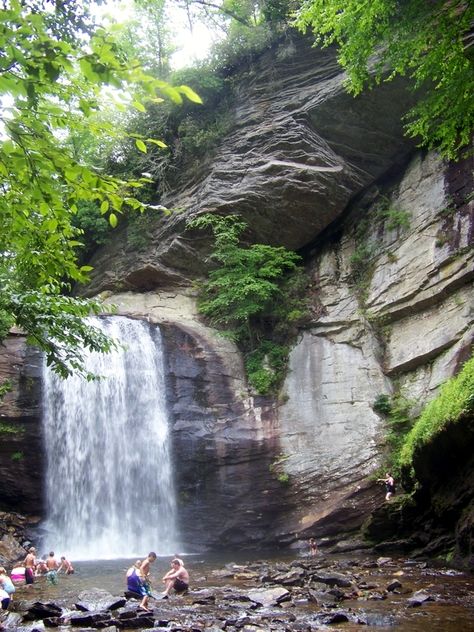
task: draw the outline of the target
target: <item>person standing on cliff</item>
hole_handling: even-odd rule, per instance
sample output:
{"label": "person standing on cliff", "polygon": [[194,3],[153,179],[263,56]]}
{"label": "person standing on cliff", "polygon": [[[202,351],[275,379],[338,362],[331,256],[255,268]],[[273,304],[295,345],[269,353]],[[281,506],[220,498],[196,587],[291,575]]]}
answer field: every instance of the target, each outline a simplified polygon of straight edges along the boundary
{"label": "person standing on cliff", "polygon": [[386,473],[386,475],[384,479],[376,479],[380,482],[384,482],[385,484],[386,490],[386,494],[385,499],[386,501],[390,500],[390,499],[395,492],[395,486],[394,479],[391,473]]}
{"label": "person standing on cliff", "polygon": [[316,541],[314,538],[310,538],[309,541],[310,556],[316,556],[318,552],[318,549]]}
{"label": "person standing on cliff", "polygon": [[26,556],[24,560],[23,564],[25,568],[25,582],[27,585],[31,585],[34,583],[35,579],[36,555],[36,550],[34,547],[30,547]]}

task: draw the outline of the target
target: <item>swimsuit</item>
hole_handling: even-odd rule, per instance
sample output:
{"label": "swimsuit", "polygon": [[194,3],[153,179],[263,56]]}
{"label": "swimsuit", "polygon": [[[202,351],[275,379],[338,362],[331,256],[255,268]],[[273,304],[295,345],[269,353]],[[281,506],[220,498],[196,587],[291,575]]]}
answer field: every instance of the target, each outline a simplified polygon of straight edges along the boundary
{"label": "swimsuit", "polygon": [[0,597],[1,609],[5,611],[8,607],[10,603],[11,599],[9,595],[5,590],[1,589],[0,590]]}
{"label": "swimsuit", "polygon": [[25,568],[25,580],[26,584],[33,584],[34,582],[34,573],[32,568],[28,567],[29,568]]}
{"label": "swimsuit", "polygon": [[151,588],[150,584],[146,581],[143,581],[143,582],[140,587],[139,591],[142,596],[152,596]]}
{"label": "swimsuit", "polygon": [[182,580],[177,578],[176,578],[173,586],[176,592],[180,593],[185,591],[188,590],[189,585]]}

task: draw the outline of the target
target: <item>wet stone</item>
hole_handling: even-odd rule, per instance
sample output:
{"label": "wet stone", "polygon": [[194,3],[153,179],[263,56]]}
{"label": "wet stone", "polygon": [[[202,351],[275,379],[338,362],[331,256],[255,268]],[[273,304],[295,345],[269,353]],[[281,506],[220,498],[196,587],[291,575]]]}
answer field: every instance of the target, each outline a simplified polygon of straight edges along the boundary
{"label": "wet stone", "polygon": [[387,591],[392,592],[394,591],[402,588],[402,584],[398,580],[394,580],[388,584],[386,588]]}
{"label": "wet stone", "polygon": [[71,626],[84,627],[89,626],[94,628],[99,627],[105,627],[101,624],[107,623],[105,624],[110,625],[111,621],[111,617],[110,613],[96,612],[89,612],[91,613],[72,615],[70,621]]}
{"label": "wet stone", "polygon": [[327,591],[316,591],[310,589],[308,592],[309,597],[311,602],[315,603],[321,606],[331,606],[335,604],[337,600],[334,595],[330,595]]}
{"label": "wet stone", "polygon": [[124,606],[126,602],[126,598],[115,597],[106,591],[98,588],[94,588],[80,593],[78,602],[75,605],[77,609],[85,612],[89,611],[106,610],[114,610]]}
{"label": "wet stone", "polygon": [[343,623],[351,621],[352,619],[349,614],[343,611],[338,611],[333,613],[317,615],[316,619],[319,623],[327,625],[332,624]]}
{"label": "wet stone", "polygon": [[358,615],[358,624],[365,625],[373,627],[390,627],[396,625],[396,620],[394,616],[390,614],[376,613],[366,613]]}
{"label": "wet stone", "polygon": [[263,589],[256,589],[248,592],[248,597],[254,602],[259,604],[263,606],[267,606],[276,605],[281,602],[290,599],[290,595],[289,591],[282,587],[276,587],[267,590]]}
{"label": "wet stone", "polygon": [[137,616],[136,618],[132,619],[117,620],[115,623],[116,627],[120,629],[133,629],[152,628],[156,625],[153,617],[154,616],[146,615],[144,616]]}
{"label": "wet stone", "polygon": [[62,614],[62,610],[57,604],[51,603],[36,602],[31,605],[26,613],[23,618],[25,621],[29,621],[37,619],[42,619],[60,616]]}
{"label": "wet stone", "polygon": [[311,579],[324,584],[331,586],[346,587],[350,587],[353,585],[353,581],[346,576],[342,574],[334,573],[328,573],[316,572],[311,574]]}
{"label": "wet stone", "polygon": [[422,590],[414,592],[413,596],[407,600],[408,606],[412,608],[421,606],[423,604],[430,601],[435,601],[434,597]]}
{"label": "wet stone", "polygon": [[390,565],[393,563],[393,559],[390,557],[379,557],[376,562],[377,566],[381,567],[384,566]]}

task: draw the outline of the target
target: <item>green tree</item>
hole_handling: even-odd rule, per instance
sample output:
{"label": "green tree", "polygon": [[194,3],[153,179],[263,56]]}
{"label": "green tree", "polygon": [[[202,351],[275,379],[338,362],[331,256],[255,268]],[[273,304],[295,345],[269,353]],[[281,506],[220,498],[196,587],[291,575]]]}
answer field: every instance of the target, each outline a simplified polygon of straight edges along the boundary
{"label": "green tree", "polygon": [[165,78],[169,72],[169,57],[174,51],[171,35],[166,13],[167,0],[136,0],[132,17],[127,20],[122,32],[118,37],[119,42],[132,58],[138,59],[145,70],[150,74],[156,77]]}
{"label": "green tree", "polygon": [[[0,96],[2,107],[0,117],[0,232],[2,239],[0,254],[0,336],[4,336],[10,326],[17,325],[27,333],[28,340],[45,350],[49,364],[63,375],[81,369],[81,348],[109,351],[112,343],[82,319],[85,315],[102,311],[101,303],[76,299],[66,296],[72,284],[86,281],[90,267],[80,265],[77,255],[81,242],[81,230],[74,225],[73,218],[81,204],[94,202],[113,227],[117,222],[117,214],[129,209],[142,210],[144,206],[133,193],[146,179],[128,181],[109,176],[98,166],[83,161],[77,156],[69,139],[91,136],[100,144],[106,138],[121,138],[124,133],[115,123],[98,116],[106,89],[113,89],[115,97],[143,112],[146,104],[163,100],[159,93],[180,102],[184,96],[199,100],[192,90],[184,86],[173,87],[144,73],[136,62],[127,58],[110,33],[95,24],[88,13],[89,2],[85,1],[56,2],[52,0],[11,0],[0,14]],[[137,149],[145,153],[148,147],[161,142],[135,134],[134,140]]]}
{"label": "green tree", "polygon": [[215,238],[215,247],[209,258],[218,264],[211,270],[207,281],[203,284],[200,305],[200,311],[209,318],[212,324],[238,330],[243,327],[252,345],[253,339],[251,319],[265,312],[280,293],[280,282],[286,273],[295,269],[300,258],[297,254],[284,248],[261,244],[254,244],[247,247],[240,246],[240,237],[247,224],[236,215],[220,216],[207,214],[193,220],[188,224],[192,228],[211,228]]}
{"label": "green tree", "polygon": [[316,42],[325,46],[335,43],[338,47],[338,60],[347,72],[348,90],[357,96],[366,85],[388,81],[399,75],[408,75],[419,96],[416,104],[407,114],[406,130],[409,136],[421,139],[421,144],[430,148],[436,148],[447,158],[456,159],[462,149],[470,144],[474,127],[474,91],[473,42],[474,4],[465,0],[409,0],[402,2],[395,0],[305,0],[297,14],[296,25],[303,30],[311,28],[316,36]]}
{"label": "green tree", "polygon": [[305,320],[307,312],[302,296],[304,290],[303,273],[298,264],[301,259],[297,254],[284,248],[261,244],[244,245],[240,242],[247,224],[236,215],[222,216],[206,214],[189,222],[189,228],[211,229],[215,242],[210,258],[216,266],[210,270],[207,280],[202,283],[200,290],[199,311],[208,318],[211,324],[222,330],[225,336],[235,341],[244,353],[248,380],[258,393],[266,394],[277,389],[285,374],[288,355],[288,344],[297,326]]}

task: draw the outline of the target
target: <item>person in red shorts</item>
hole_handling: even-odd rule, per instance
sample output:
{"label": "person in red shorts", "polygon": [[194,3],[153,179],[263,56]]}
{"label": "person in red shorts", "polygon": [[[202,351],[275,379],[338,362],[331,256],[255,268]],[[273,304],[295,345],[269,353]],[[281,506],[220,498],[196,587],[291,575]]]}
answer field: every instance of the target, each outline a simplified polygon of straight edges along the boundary
{"label": "person in red shorts", "polygon": [[27,585],[31,585],[34,583],[35,579],[36,555],[36,550],[34,547],[30,547],[23,563],[25,568],[25,581]]}

